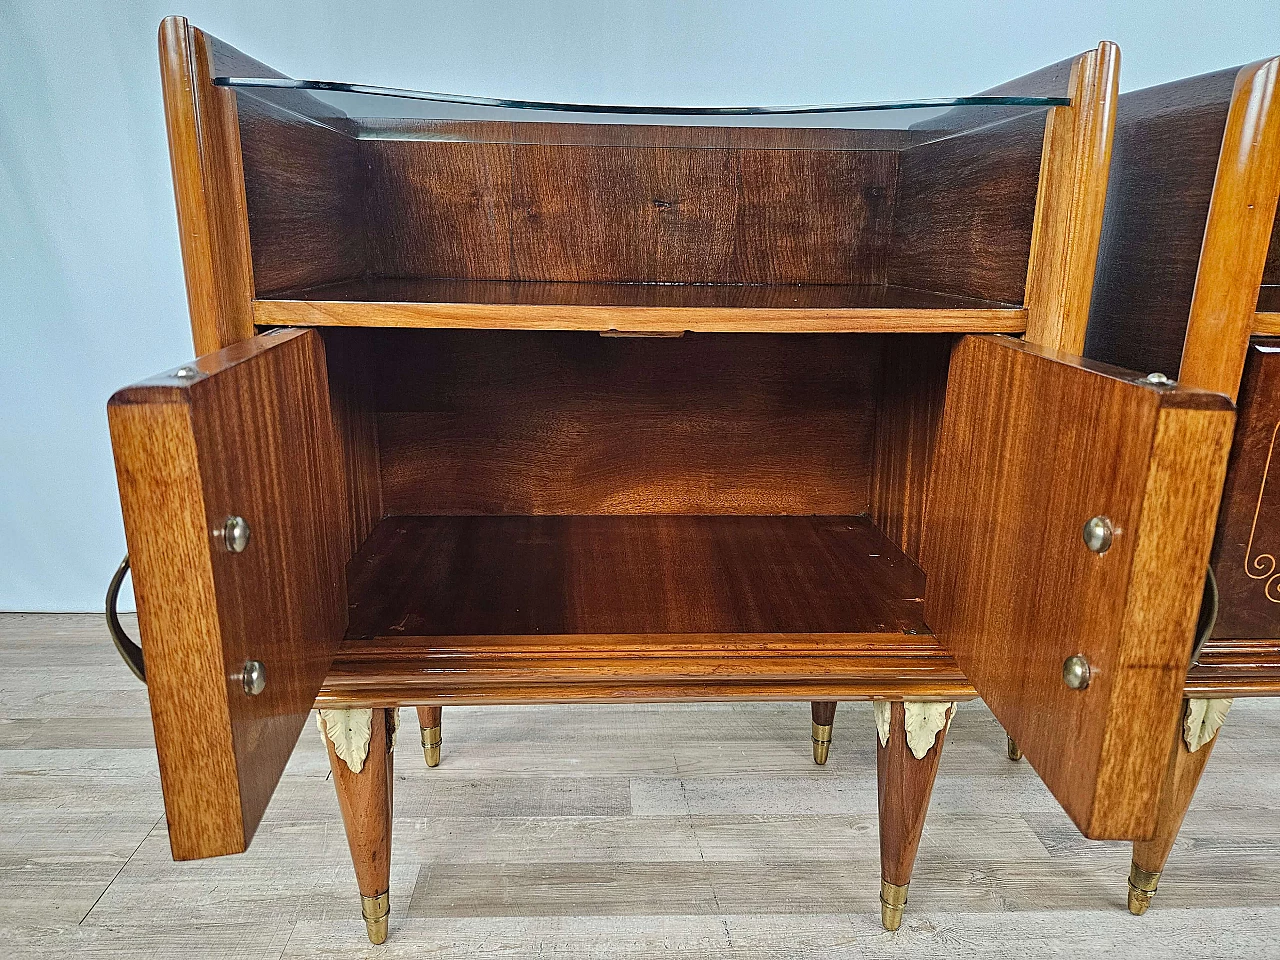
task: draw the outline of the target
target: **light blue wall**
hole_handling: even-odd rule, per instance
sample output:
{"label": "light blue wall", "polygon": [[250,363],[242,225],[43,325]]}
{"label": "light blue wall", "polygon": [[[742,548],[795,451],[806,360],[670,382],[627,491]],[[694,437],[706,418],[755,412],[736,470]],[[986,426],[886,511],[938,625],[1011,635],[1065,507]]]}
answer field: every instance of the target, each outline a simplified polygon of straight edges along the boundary
{"label": "light blue wall", "polygon": [[65,2],[0,0],[0,610],[95,610],[124,545],[103,407],[112,389],[185,360],[191,352],[159,91],[155,36],[161,16],[176,12],[246,52],[291,74],[523,98],[665,103],[825,102],[970,93],[1111,39],[1123,48],[1122,84],[1126,90],[1280,53],[1280,8],[1275,0],[1125,0],[1057,3],[943,2],[707,3],[652,0],[529,3],[350,2]]}

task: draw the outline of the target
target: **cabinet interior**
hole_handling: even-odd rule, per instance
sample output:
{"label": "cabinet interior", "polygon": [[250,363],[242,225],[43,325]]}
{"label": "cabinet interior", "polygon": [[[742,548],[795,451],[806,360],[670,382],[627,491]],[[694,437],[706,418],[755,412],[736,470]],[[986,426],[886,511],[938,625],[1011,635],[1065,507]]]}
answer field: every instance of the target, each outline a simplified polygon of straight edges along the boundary
{"label": "cabinet interior", "polygon": [[613,337],[584,332],[342,329],[323,332],[355,532],[349,569],[350,641],[441,642],[441,638],[664,635],[866,635],[927,636],[919,560],[925,481],[941,410],[951,337],[924,335],[689,334],[682,337]]}

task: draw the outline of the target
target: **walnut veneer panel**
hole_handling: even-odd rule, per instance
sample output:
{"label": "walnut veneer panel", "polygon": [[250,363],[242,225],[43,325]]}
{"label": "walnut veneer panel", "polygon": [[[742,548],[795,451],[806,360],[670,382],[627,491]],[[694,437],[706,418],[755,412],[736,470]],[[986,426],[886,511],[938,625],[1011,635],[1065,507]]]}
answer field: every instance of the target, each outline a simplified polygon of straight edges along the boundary
{"label": "walnut veneer panel", "polygon": [[1133,369],[1177,378],[1232,90],[1237,72],[1236,68],[1121,95],[1119,99],[1110,177],[1086,343],[1086,356]]}
{"label": "walnut veneer panel", "polygon": [[349,567],[351,608],[347,638],[415,636],[697,634],[925,633],[921,618],[923,579],[920,570],[878,532],[867,517],[483,516],[455,517],[389,517],[380,523]]}
{"label": "walnut veneer panel", "polygon": [[391,517],[381,523],[350,567],[350,629],[319,700],[325,705],[423,701],[488,702],[781,698],[898,696],[967,698],[973,691],[920,620],[922,573],[879,533],[867,517]]}
{"label": "walnut veneer panel", "polygon": [[[168,375],[122,390],[111,398],[108,411],[134,583],[170,842],[177,860],[244,851],[307,719],[346,622],[344,565],[349,553],[348,519],[321,341],[315,331],[287,332],[241,342],[196,362],[197,376],[183,379]],[[230,553],[219,536],[228,515],[247,519],[252,533],[244,553]],[[239,676],[249,658],[266,664],[266,688],[257,696],[247,696]]]}
{"label": "walnut veneer panel", "polygon": [[891,336],[885,338],[877,409],[871,513],[879,528],[912,559],[919,559],[924,526],[929,479],[945,399],[948,367],[954,337]]}
{"label": "walnut veneer panel", "polygon": [[240,93],[237,97],[242,159],[256,296],[261,297],[282,289],[326,283],[362,276],[364,269],[364,199],[356,139],[252,95]]}
{"label": "walnut veneer panel", "polygon": [[361,140],[368,177],[367,192],[369,269],[373,275],[507,280],[798,283],[875,283],[883,281],[897,160],[895,151],[793,150],[608,146],[581,144],[451,142],[427,140]]}
{"label": "walnut veneer panel", "polygon": [[387,514],[610,514],[633,513],[732,514],[841,514],[865,511],[869,503],[879,344],[874,337],[763,335],[690,335],[680,338],[610,338],[584,333],[529,333],[490,331],[382,331],[375,342],[379,442],[384,503]]}
{"label": "walnut veneer panel", "polygon": [[1276,567],[1280,550],[1280,457],[1274,457],[1280,421],[1280,339],[1259,339],[1250,343],[1239,399],[1239,413],[1219,518],[1213,564],[1220,594],[1220,608],[1213,636],[1224,638],[1280,638],[1280,568]]}
{"label": "walnut veneer panel", "polygon": [[903,151],[887,276],[891,283],[1016,304],[1023,304],[1040,172],[1046,114],[1041,112]]}
{"label": "walnut veneer panel", "polygon": [[[1133,839],[1149,835],[1171,740],[1175,732],[1234,419],[1229,401],[1217,394],[1157,388],[1125,378],[1127,373],[999,337],[966,337],[953,352],[942,429],[938,442],[922,565],[928,573],[926,619],[1082,832],[1093,838]],[[1117,532],[1110,548],[1098,555],[1084,545],[1081,526],[1093,515],[1109,516]],[[1066,657],[1083,654],[1094,668],[1085,690],[1068,689],[1061,674]]]}

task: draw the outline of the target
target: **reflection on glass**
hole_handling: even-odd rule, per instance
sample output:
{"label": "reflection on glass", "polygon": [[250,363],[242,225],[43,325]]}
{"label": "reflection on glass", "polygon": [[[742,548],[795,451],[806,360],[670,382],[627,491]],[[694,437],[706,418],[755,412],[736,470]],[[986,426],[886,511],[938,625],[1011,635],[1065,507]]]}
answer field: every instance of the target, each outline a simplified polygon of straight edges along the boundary
{"label": "reflection on glass", "polygon": [[586,123],[653,123],[714,126],[729,125],[903,129],[951,111],[993,110],[993,121],[1037,109],[1070,104],[1069,97],[976,96],[863,103],[765,106],[651,106],[567,103],[479,97],[330,81],[282,78],[217,77],[214,83],[282,104],[287,91],[304,91],[350,118],[368,119],[473,120],[514,121],[532,120]]}

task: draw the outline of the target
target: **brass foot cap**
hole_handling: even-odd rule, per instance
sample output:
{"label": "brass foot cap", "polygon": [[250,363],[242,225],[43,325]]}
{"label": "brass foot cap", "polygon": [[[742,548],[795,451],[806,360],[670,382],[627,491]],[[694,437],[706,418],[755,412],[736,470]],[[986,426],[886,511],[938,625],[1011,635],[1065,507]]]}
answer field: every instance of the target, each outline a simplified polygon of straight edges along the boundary
{"label": "brass foot cap", "polygon": [[884,929],[890,932],[897,931],[901,925],[907,900],[909,884],[895,885],[882,880],[880,897],[881,903],[881,918]]}
{"label": "brass foot cap", "polygon": [[1023,753],[1011,736],[1007,738],[1007,754],[1010,761],[1019,761],[1023,759]]}
{"label": "brass foot cap", "polygon": [[361,897],[361,909],[365,921],[370,942],[376,945],[380,945],[386,941],[388,934],[389,906],[389,892],[375,897]]}
{"label": "brass foot cap", "polygon": [[433,768],[439,765],[441,757],[442,733],[442,726],[421,728],[422,743],[427,766]]}
{"label": "brass foot cap", "polygon": [[811,722],[814,763],[824,766],[828,758],[833,728],[833,724],[821,725]]}
{"label": "brass foot cap", "polygon": [[1161,872],[1151,872],[1132,864],[1128,884],[1128,908],[1131,914],[1138,916],[1145,914],[1156,892]]}

